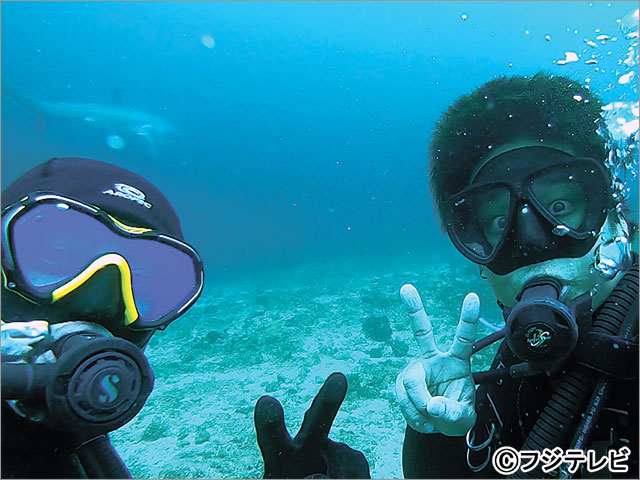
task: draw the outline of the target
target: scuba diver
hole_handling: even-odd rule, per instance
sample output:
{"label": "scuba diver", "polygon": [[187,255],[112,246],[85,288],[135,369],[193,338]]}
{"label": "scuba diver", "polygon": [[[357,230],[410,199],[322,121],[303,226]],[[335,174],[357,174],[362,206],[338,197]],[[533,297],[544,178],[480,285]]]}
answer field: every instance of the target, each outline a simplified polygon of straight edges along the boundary
{"label": "scuba diver", "polygon": [[164,194],[138,174],[107,163],[81,158],[58,158],[47,161],[22,175],[2,193],[2,478],[130,478],[130,473],[109,441],[108,433],[130,421],[141,410],[153,387],[154,377],[143,350],[156,330],[165,328],[194,304],[202,290],[204,278],[202,261],[194,248],[184,242],[180,220]]}
{"label": "scuba diver", "polygon": [[[596,451],[598,457],[626,446],[630,453],[627,473],[598,472],[637,479],[638,471],[638,256],[631,253],[625,208],[608,166],[618,153],[609,148],[599,99],[589,89],[567,78],[538,74],[532,77],[502,78],[488,82],[450,107],[436,126],[430,150],[432,192],[449,238],[463,255],[480,266],[481,275],[487,279],[504,314],[505,327],[474,344],[479,313],[479,299],[473,292],[465,298],[451,350],[442,353],[435,345],[432,328],[417,291],[409,284],[400,289],[422,354],[402,371],[396,382],[396,394],[407,423],[403,452],[403,468],[406,477],[497,477],[504,473],[502,464],[495,465],[492,456],[499,447],[541,452],[555,448]],[[488,371],[471,374],[470,355],[498,340],[503,340]],[[516,468],[510,474],[520,478],[569,477],[575,474],[564,463],[550,472],[543,471],[541,462],[534,469]]]}
{"label": "scuba diver", "polygon": [[[506,77],[493,80],[457,100],[437,123],[430,148],[430,171],[432,191],[442,223],[454,246],[480,268],[480,276],[487,279],[503,312],[504,325],[486,338],[475,341],[480,305],[476,293],[466,295],[451,349],[443,352],[435,345],[434,330],[414,286],[405,284],[399,293],[408,313],[421,354],[397,376],[396,396],[407,424],[403,449],[403,471],[406,478],[496,478],[508,475],[518,478],[583,477],[638,478],[638,255],[631,251],[629,239],[638,227],[627,222],[629,212],[617,178],[609,170],[622,159],[607,131],[598,96],[574,80],[540,73],[532,77]],[[493,454],[501,447],[541,454],[556,448],[594,451],[597,459],[612,450],[627,451],[626,472],[607,467],[595,473],[583,468],[577,471],[564,463],[544,472],[542,462],[527,470],[521,462],[505,474],[503,464],[493,462]],[[290,441],[277,400],[264,396],[255,407],[258,440],[265,462],[265,478],[276,463],[274,449],[283,461],[290,450],[278,446]],[[309,453],[295,469],[277,471],[280,477],[328,476],[341,470],[316,448],[315,458]],[[501,342],[489,371],[472,372],[469,356],[496,342]],[[321,415],[316,399],[309,412]],[[336,413],[327,414],[326,433]],[[330,407],[337,410],[344,395]],[[350,463],[358,458],[353,456],[340,459]]]}

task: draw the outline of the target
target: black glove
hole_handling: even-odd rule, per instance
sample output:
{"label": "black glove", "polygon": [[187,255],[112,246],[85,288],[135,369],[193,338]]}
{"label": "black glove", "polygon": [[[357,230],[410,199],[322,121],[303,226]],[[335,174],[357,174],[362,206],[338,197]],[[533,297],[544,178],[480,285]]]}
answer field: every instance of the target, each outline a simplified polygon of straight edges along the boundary
{"label": "black glove", "polygon": [[328,377],[306,413],[301,427],[296,437],[292,439],[285,426],[283,408],[275,398],[268,396],[261,397],[256,404],[255,413],[255,423],[258,442],[264,461],[264,478],[303,478],[312,476],[316,478],[370,478],[369,466],[363,454],[342,443],[334,442],[328,438],[329,431],[347,391],[347,380],[342,373],[333,373]]}

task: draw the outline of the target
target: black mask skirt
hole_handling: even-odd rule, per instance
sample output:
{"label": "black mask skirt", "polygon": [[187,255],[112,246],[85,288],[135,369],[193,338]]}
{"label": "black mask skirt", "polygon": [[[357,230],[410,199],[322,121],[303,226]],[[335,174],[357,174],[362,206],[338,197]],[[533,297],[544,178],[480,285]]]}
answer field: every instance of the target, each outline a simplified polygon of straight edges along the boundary
{"label": "black mask skirt", "polygon": [[585,255],[594,245],[611,203],[609,173],[599,162],[590,158],[576,157],[551,147],[534,146],[512,149],[493,158],[478,171],[467,187],[450,197],[445,203],[443,213],[448,234],[458,250],[473,262],[486,266],[497,275],[507,274],[521,267],[556,258],[575,258]]}

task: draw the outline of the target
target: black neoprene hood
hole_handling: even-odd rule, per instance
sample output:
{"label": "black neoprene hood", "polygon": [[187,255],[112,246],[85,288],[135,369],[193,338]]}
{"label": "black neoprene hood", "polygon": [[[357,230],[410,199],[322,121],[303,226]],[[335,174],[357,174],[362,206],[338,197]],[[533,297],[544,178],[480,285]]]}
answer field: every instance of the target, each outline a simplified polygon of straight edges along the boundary
{"label": "black neoprene hood", "polygon": [[23,175],[10,185],[2,194],[2,209],[37,191],[48,191],[67,196],[97,207],[121,221],[133,226],[151,228],[163,234],[182,240],[183,236],[179,218],[166,197],[161,191],[146,179],[126,169],[104,162],[82,158],[54,158],[37,166]]}

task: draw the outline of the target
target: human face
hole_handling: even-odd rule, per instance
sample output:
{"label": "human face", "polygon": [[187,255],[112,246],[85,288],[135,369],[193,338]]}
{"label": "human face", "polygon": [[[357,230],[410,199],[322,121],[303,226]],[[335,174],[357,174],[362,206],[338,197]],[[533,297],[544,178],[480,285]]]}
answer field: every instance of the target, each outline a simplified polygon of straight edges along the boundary
{"label": "human face", "polygon": [[609,174],[597,160],[573,156],[562,150],[537,145],[509,150],[493,158],[473,175],[468,186],[451,196],[445,203],[443,213],[450,238],[461,253],[476,263],[484,265],[496,274],[505,275],[521,267],[560,257],[576,258],[585,255],[595,243],[597,233],[604,223],[610,199]]}
{"label": "human face", "polygon": [[609,239],[617,237],[625,237],[627,233],[625,227],[609,216],[593,248],[584,256],[576,258],[557,258],[519,268],[505,275],[499,275],[486,268],[483,271],[497,299],[507,307],[514,307],[524,286],[532,280],[541,277],[551,277],[559,281],[562,287],[558,300],[566,303],[587,292],[592,293],[592,307],[597,308],[604,302],[620,279],[624,272],[619,272],[611,278],[606,278],[595,266],[595,261],[599,250]]}
{"label": "human face", "polygon": [[[587,203],[584,198],[584,192],[575,183],[557,173],[538,180],[534,185],[533,192],[542,205],[550,212],[564,225],[575,230],[579,229],[586,219]],[[509,211],[509,192],[504,189],[499,189],[479,195],[478,217],[481,222],[484,234],[488,242],[492,247],[496,247],[503,236],[507,227],[507,215]]]}

